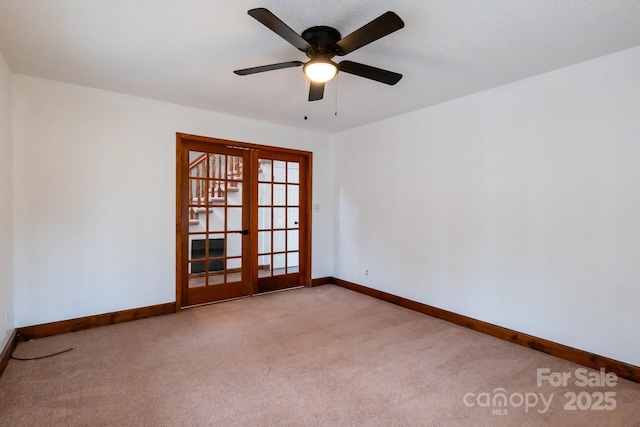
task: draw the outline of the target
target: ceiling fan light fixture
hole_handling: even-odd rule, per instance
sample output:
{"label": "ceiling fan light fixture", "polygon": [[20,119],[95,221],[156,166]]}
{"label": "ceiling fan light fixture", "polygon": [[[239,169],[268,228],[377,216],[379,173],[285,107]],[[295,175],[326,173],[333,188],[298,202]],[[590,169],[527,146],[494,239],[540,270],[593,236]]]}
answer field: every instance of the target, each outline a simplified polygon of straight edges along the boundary
{"label": "ceiling fan light fixture", "polygon": [[318,83],[324,83],[332,79],[337,74],[338,70],[337,65],[330,60],[325,58],[318,59],[312,59],[303,66],[303,70],[306,76],[311,80]]}
{"label": "ceiling fan light fixture", "polygon": [[238,70],[234,70],[235,74],[242,76],[282,69],[303,66],[303,72],[310,82],[308,101],[316,101],[323,98],[325,83],[331,80],[340,72],[350,74],[393,86],[402,78],[401,74],[351,61],[341,61],[337,64],[330,60],[335,56],[343,56],[363,47],[404,27],[404,22],[396,13],[389,11],[383,14],[343,38],[339,31],[334,28],[322,25],[309,27],[299,34],[266,8],[256,8],[248,11],[249,15],[302,52],[309,58],[309,62],[293,61],[283,62]]}

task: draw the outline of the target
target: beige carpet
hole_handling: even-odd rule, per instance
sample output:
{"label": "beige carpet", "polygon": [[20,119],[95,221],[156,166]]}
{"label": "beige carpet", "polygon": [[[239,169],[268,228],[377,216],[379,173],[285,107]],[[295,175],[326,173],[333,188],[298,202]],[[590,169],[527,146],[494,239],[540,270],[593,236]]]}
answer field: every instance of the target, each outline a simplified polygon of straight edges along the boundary
{"label": "beige carpet", "polygon": [[[331,285],[277,293],[196,308],[181,313],[20,343],[13,356],[31,357],[75,346],[74,351],[38,361],[10,361],[0,381],[0,426],[86,425],[159,426],[496,426],[640,426],[640,385],[620,378],[615,386],[578,387],[575,375],[580,366]],[[537,367],[572,375],[566,386],[537,385]],[[506,407],[492,400],[502,387],[507,398]],[[575,410],[565,410],[565,404],[571,406],[571,392],[576,394]],[[615,410],[595,410],[593,405]],[[547,410],[541,400],[551,401]]]}

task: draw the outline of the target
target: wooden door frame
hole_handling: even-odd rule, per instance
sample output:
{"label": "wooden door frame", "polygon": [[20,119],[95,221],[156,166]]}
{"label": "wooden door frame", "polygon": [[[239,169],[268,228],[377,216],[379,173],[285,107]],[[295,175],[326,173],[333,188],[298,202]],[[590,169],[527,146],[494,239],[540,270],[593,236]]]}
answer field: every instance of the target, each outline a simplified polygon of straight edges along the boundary
{"label": "wooden door frame", "polygon": [[[185,249],[183,245],[183,236],[189,233],[188,214],[184,215],[182,207],[188,202],[188,193],[180,188],[181,179],[184,175],[185,155],[185,144],[189,142],[196,142],[248,150],[252,151],[251,159],[256,161],[260,151],[298,155],[302,161],[301,167],[307,171],[305,180],[299,184],[305,190],[307,211],[300,213],[300,219],[304,219],[307,226],[300,230],[301,251],[305,250],[307,255],[305,260],[300,260],[300,273],[301,285],[311,287],[311,270],[312,248],[311,236],[312,222],[312,152],[215,138],[181,133],[176,133],[176,311],[182,310],[182,289],[184,273],[183,269],[184,265]],[[257,227],[257,217],[250,215],[250,228],[253,232],[249,233],[249,245],[252,255],[257,252],[258,240],[254,222]],[[251,279],[257,270],[258,258],[252,256],[248,263]],[[257,180],[250,169],[249,183],[252,194],[257,194]],[[256,208],[257,200],[251,200],[248,207],[251,213]],[[256,292],[257,281],[251,282],[252,294]]]}

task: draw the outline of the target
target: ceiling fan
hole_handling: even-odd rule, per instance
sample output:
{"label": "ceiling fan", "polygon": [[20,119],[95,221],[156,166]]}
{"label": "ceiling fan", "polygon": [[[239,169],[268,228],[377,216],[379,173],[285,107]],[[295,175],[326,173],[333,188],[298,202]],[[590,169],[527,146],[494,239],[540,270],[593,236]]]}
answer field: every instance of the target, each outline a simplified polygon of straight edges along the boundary
{"label": "ceiling fan", "polygon": [[346,60],[336,64],[330,59],[336,56],[343,56],[370,43],[394,32],[404,27],[404,23],[398,15],[390,11],[383,14],[362,27],[343,38],[338,30],[327,26],[314,26],[303,31],[301,35],[297,33],[271,12],[265,8],[249,9],[248,14],[283,38],[310,58],[306,63],[299,61],[291,61],[243,69],[233,71],[238,75],[246,75],[287,68],[302,66],[304,72],[310,80],[309,101],[315,101],[323,98],[325,83],[333,78],[340,71],[387,84],[394,85],[402,78],[401,74],[367,65]]}

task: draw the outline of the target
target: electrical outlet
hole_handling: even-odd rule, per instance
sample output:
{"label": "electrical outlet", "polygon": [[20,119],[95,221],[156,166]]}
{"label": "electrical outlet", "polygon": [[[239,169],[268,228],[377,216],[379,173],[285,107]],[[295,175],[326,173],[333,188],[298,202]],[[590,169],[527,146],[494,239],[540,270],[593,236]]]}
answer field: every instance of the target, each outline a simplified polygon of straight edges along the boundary
{"label": "electrical outlet", "polygon": [[365,275],[368,276],[369,275],[369,271],[367,268],[365,271]]}

